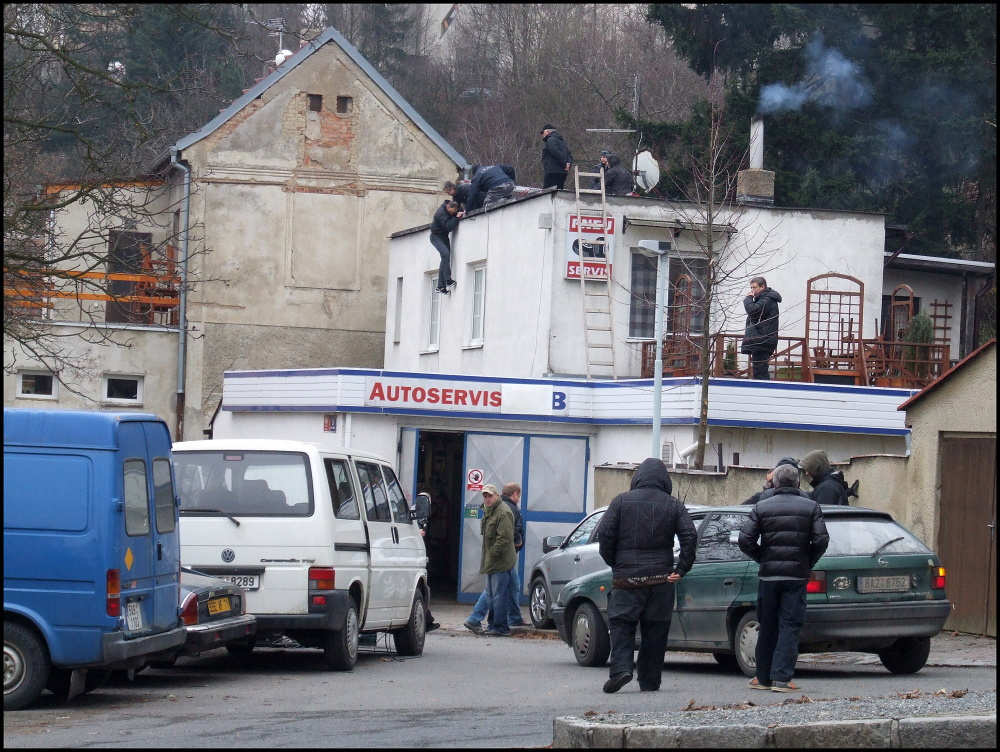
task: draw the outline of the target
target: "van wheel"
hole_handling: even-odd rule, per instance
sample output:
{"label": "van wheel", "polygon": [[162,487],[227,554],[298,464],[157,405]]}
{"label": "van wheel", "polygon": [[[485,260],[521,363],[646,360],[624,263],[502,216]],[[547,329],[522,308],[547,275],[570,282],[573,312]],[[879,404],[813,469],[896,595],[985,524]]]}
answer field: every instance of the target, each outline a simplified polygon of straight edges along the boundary
{"label": "van wheel", "polygon": [[358,651],[359,627],[357,608],[354,601],[349,599],[343,629],[325,633],[324,640],[324,656],[328,667],[332,669],[349,671],[353,669],[357,661]]}
{"label": "van wheel", "polygon": [[394,643],[398,654],[405,656],[416,656],[422,654],[426,635],[426,618],[422,593],[415,592],[407,627],[393,632]]}
{"label": "van wheel", "polygon": [[756,676],[756,648],[759,631],[759,623],[755,610],[750,610],[740,620],[733,636],[733,651],[737,664],[744,675],[751,677]]}
{"label": "van wheel", "polygon": [[35,702],[45,687],[51,670],[51,666],[45,647],[33,630],[16,622],[4,621],[4,710],[18,710],[26,707]]}

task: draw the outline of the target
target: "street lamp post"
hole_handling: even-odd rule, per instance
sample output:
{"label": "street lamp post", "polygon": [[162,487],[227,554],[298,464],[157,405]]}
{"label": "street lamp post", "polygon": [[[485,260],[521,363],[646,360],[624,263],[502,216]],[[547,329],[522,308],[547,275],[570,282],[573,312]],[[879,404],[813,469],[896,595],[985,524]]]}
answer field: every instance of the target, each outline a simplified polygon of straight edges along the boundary
{"label": "street lamp post", "polygon": [[654,382],[652,428],[652,449],[650,457],[662,458],[661,426],[662,422],[662,374],[663,318],[666,302],[666,291],[669,274],[669,252],[672,246],[669,242],[646,240],[639,242],[639,247],[654,253],[658,258],[657,275],[657,286],[655,308],[655,341]]}

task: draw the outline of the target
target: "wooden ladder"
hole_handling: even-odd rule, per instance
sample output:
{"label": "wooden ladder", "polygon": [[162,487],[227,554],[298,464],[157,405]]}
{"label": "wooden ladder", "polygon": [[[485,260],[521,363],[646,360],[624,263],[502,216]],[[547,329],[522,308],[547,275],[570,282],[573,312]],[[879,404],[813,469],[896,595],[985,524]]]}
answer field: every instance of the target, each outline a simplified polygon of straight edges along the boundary
{"label": "wooden ladder", "polygon": [[[574,167],[577,227],[577,248],[580,260],[580,277],[587,379],[594,376],[615,377],[613,322],[613,307],[611,297],[611,267],[607,255],[607,223],[608,217],[606,200],[604,171],[592,172],[580,172],[578,167]],[[583,224],[581,209],[581,194],[592,194],[601,196],[601,221],[602,235],[597,239],[584,241]],[[584,243],[599,249],[601,255],[590,260],[590,270],[585,266]],[[599,182],[599,188],[581,188],[581,179],[597,178]]]}

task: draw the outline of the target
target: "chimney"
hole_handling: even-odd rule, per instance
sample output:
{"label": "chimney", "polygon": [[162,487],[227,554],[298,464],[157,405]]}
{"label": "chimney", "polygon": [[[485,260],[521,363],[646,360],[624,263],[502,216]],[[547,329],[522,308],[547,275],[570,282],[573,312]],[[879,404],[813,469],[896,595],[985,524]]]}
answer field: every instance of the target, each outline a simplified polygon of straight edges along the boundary
{"label": "chimney", "polygon": [[750,169],[739,171],[737,182],[737,202],[743,204],[766,206],[772,206],[774,202],[774,171],[763,170],[764,136],[764,124],[762,118],[756,117],[751,120],[750,129]]}

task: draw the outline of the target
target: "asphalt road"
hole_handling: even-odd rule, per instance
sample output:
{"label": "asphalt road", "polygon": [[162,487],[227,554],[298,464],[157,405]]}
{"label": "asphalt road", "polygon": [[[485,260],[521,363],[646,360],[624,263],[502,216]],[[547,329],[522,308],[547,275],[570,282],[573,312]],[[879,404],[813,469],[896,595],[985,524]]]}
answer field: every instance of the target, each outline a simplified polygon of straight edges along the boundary
{"label": "asphalt road", "polygon": [[[403,659],[376,653],[362,654],[353,673],[323,671],[319,651],[264,649],[239,660],[220,650],[197,659],[182,659],[173,670],[146,669],[131,682],[118,681],[60,706],[48,692],[34,709],[4,713],[4,745],[8,747],[424,747],[506,747],[550,745],[554,716],[583,714],[589,711],[628,713],[680,710],[689,704],[781,703],[787,696],[749,691],[743,676],[720,669],[709,655],[668,653],[661,692],[640,694],[634,681],[614,696],[601,692],[607,669],[584,669],[576,664],[568,647],[554,638],[489,638],[442,630],[429,635],[423,657]],[[915,676],[893,676],[879,664],[800,662],[795,680],[813,701],[838,698],[888,697],[918,689],[925,695],[941,689],[996,690],[995,666],[928,666]]]}

